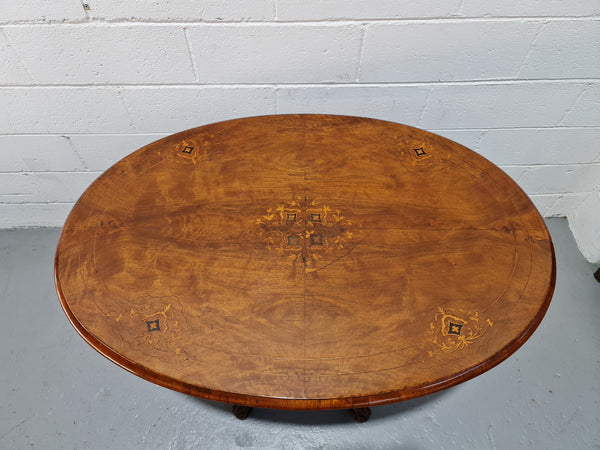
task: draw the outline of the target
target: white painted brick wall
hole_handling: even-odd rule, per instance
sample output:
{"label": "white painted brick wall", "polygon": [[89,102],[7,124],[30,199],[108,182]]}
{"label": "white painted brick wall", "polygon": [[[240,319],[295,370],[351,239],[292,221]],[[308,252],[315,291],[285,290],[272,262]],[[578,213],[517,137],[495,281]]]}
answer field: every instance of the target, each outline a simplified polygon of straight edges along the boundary
{"label": "white painted brick wall", "polygon": [[25,66],[20,59],[15,50],[12,46],[4,30],[0,29],[0,60],[2,63],[2,69],[0,72],[0,81],[3,85],[10,84],[31,84],[33,81]]}
{"label": "white painted brick wall", "polygon": [[194,81],[194,74],[183,28],[168,26],[133,26],[84,24],[64,25],[51,25],[7,27],[4,32],[35,84],[47,85],[76,84],[100,84],[104,85],[121,84],[189,83]]}
{"label": "white painted brick wall", "polygon": [[[516,128],[557,127],[565,120],[570,120],[573,126],[589,125],[595,118],[577,110],[586,107],[580,99],[583,93],[600,87],[599,81],[594,85],[580,82],[544,81],[540,82],[510,82],[455,84],[439,84],[428,86],[411,84],[397,86],[388,84],[373,86],[358,85],[350,86],[281,86],[278,90],[279,112],[284,113],[321,111],[329,113],[363,115],[405,123],[427,129],[462,129],[468,122],[470,128],[487,128],[493,123],[495,128]],[[590,109],[594,107],[590,100]]]}
{"label": "white painted brick wall", "polygon": [[252,24],[242,26],[208,25],[191,27],[188,33],[198,81],[202,83],[321,83],[354,81],[357,74],[361,36],[361,28],[356,25],[333,26],[313,25],[263,25]]}
{"label": "white painted brick wall", "polygon": [[92,181],[100,175],[100,172],[73,172],[63,171],[58,177],[56,172],[36,172],[4,173],[0,174],[0,195],[10,203],[42,203],[63,202],[74,203],[78,198],[81,193]]}
{"label": "white painted brick wall", "polygon": [[277,114],[276,95],[273,88],[242,86],[188,86],[176,87],[165,86],[158,88],[123,88],[122,94],[130,112],[134,129],[138,132],[146,133],[165,132],[171,133],[201,125],[236,118],[258,115]]}
{"label": "white painted brick wall", "polygon": [[85,170],[103,172],[118,161],[131,153],[133,149],[137,149],[169,135],[170,133],[163,134],[76,134],[70,135],[69,140],[73,150],[77,152],[77,157],[81,162]]}
{"label": "white painted brick wall", "polygon": [[96,0],[0,1],[0,227],[61,225],[76,199],[98,174],[135,149],[169,134],[211,122],[254,115],[303,112],[349,114],[390,120],[427,129],[466,145],[500,166],[524,188],[544,216],[566,215],[583,254],[591,261],[600,260],[600,1],[535,0],[531,1],[417,0],[411,2],[342,0],[181,0],[110,2]]}
{"label": "white painted brick wall", "polygon": [[64,136],[49,135],[0,135],[0,147],[1,151],[0,166],[0,175],[9,175],[22,172],[60,172],[69,171],[73,172],[87,170],[68,137]]}
{"label": "white painted brick wall", "polygon": [[[0,89],[0,134],[49,134],[82,133],[129,132],[134,131],[129,113],[121,95],[121,88],[108,86],[99,88],[53,86],[49,87],[35,86],[33,87],[4,87]],[[4,154],[5,149],[0,150]]]}
{"label": "white painted brick wall", "polygon": [[[523,21],[459,21],[443,23],[429,21],[376,24],[366,27],[364,39],[360,82],[415,81],[447,81],[539,78],[542,73],[544,78],[587,78],[597,76],[600,65],[600,37],[596,21]],[[581,42],[590,43],[582,47]],[[563,54],[562,49],[570,49]]]}

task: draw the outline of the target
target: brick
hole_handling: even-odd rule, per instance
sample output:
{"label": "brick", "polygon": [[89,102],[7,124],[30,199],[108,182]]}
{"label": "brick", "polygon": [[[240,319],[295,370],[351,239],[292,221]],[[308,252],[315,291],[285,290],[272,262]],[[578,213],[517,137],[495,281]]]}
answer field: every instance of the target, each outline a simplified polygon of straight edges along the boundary
{"label": "brick", "polygon": [[130,110],[136,130],[142,133],[172,133],[210,123],[231,119],[250,116],[272,114],[276,113],[275,93],[272,88],[250,87],[237,87],[233,88],[213,87],[189,87],[173,88],[166,87],[157,89],[147,88],[128,88],[123,90],[123,96]]}
{"label": "brick", "polygon": [[600,23],[596,20],[593,21],[565,21],[549,22],[543,25],[537,38],[531,48],[531,52],[524,61],[523,65],[517,75],[518,78],[597,78],[600,74]]}
{"label": "brick", "polygon": [[418,86],[404,86],[400,87],[378,86],[369,87],[363,86],[329,86],[325,87],[283,87],[278,90],[279,113],[321,113],[362,116],[392,121],[409,125],[417,126],[421,113],[429,92],[428,87]]}
{"label": "brick", "polygon": [[578,207],[589,194],[590,193],[575,193],[571,194],[534,194],[529,196],[541,215],[544,217],[563,217],[577,210]]}
{"label": "brick", "polygon": [[573,105],[565,116],[562,124],[566,126],[597,126],[600,122],[600,83],[593,83],[585,86],[576,102],[572,103]]}
{"label": "brick", "polygon": [[66,26],[62,25],[17,27],[6,29],[5,32],[37,84],[85,84],[126,83],[130,84],[145,83],[182,83],[195,81],[183,29],[177,27],[167,26],[132,26],[86,24]]}
{"label": "brick", "polygon": [[74,147],[88,169],[94,171],[104,171],[121,159],[138,149],[167,135],[145,134],[118,134],[116,135],[71,135],[70,139]]}
{"label": "brick", "polygon": [[460,144],[480,154],[480,148],[479,143],[486,131],[487,130],[463,130],[459,129],[455,130],[439,130],[431,129],[427,131],[430,131]]}
{"label": "brick", "polygon": [[565,17],[590,16],[600,14],[600,3],[596,0],[580,0],[576,2],[566,2],[563,0],[532,0],[525,2],[517,0],[498,0],[483,2],[476,0],[464,0],[460,9],[458,15],[466,17],[501,17],[554,16]]}
{"label": "brick", "polygon": [[277,11],[279,20],[317,20],[356,19],[360,20],[367,19],[393,19],[446,17],[457,11],[461,2],[456,0],[446,1],[415,0],[410,2],[400,2],[393,0],[386,0],[374,2],[367,2],[360,0],[332,0],[328,1],[318,0],[307,0],[300,2],[293,0],[278,0]]}
{"label": "brick", "polygon": [[307,0],[300,2],[293,0],[278,0],[277,5],[278,19],[291,21],[296,20],[331,20],[348,19],[352,20],[379,19],[445,18],[450,17],[528,17],[551,16],[592,16],[600,13],[600,4],[595,0],[584,0],[576,2],[566,2],[562,0],[536,0],[525,2],[514,0],[502,1],[498,0],[483,2],[476,0],[450,1],[437,1],[419,0],[408,2],[400,2],[392,0],[385,0],[374,2],[368,2],[357,0]]}
{"label": "brick", "polygon": [[24,64],[21,61],[8,39],[3,29],[0,29],[0,65],[3,69],[0,73],[0,84],[28,84],[32,83],[32,78]]}
{"label": "brick", "polygon": [[600,156],[600,150],[597,145],[600,140],[600,129],[582,129],[557,128],[553,129],[531,130],[516,129],[512,130],[489,130],[483,135],[479,145],[481,154],[493,161],[499,158],[498,164],[567,164],[588,163],[593,161]]}
{"label": "brick", "polygon": [[77,20],[84,20],[86,16],[80,0],[61,0],[45,1],[22,0],[18,1],[3,1],[0,10],[0,23],[18,22],[22,21],[31,22],[41,22]]}
{"label": "brick", "polygon": [[600,151],[597,144],[600,140],[600,128],[572,129],[568,128],[530,129],[517,129],[465,130],[442,130],[437,133],[464,145],[482,155],[498,165],[566,164],[586,163],[596,161],[600,156]]}
{"label": "brick", "polygon": [[447,81],[504,79],[597,78],[600,63],[600,35],[597,22],[565,21],[548,23],[512,21],[494,22],[479,21],[460,23],[423,23],[407,22],[395,24],[376,24],[368,27],[364,39],[363,56],[361,60],[360,82]]}
{"label": "brick", "polygon": [[0,172],[45,171],[80,171],[86,169],[82,161],[78,156],[71,142],[67,137],[42,135],[32,136],[23,136],[5,135],[0,137]]}
{"label": "brick", "polygon": [[[524,83],[437,85],[432,87],[424,85],[392,86],[359,86],[285,87],[279,89],[279,111],[283,113],[304,112],[346,114],[384,119],[428,129],[487,128],[524,127],[545,127],[558,125],[567,112],[569,105],[574,104],[585,87],[584,83]],[[573,126],[578,126],[577,121],[573,120]]]}
{"label": "brick", "polygon": [[0,203],[0,229],[4,228],[23,227],[59,227],[63,225],[68,215],[74,204],[72,203],[39,203],[17,204],[4,204]]}
{"label": "brick", "polygon": [[101,173],[95,172],[39,172],[37,173],[0,173],[0,203],[36,203],[59,202],[75,202],[84,191]]}
{"label": "brick", "polygon": [[[533,83],[520,82],[516,83],[482,84],[469,84],[438,86],[433,87],[430,97],[422,117],[421,127],[426,129],[463,128],[549,127],[560,125],[570,106],[574,104],[586,85],[582,83],[568,82],[539,82]],[[570,126],[583,126],[591,121],[586,117],[573,117]]]}
{"label": "brick", "polygon": [[361,32],[359,26],[326,26],[320,25],[298,26],[293,25],[267,26],[252,25],[244,26],[204,26],[191,27],[188,32],[192,53],[196,62],[196,72],[200,83],[298,83],[355,81],[357,72]]}
{"label": "brick", "polygon": [[200,1],[180,0],[149,1],[143,0],[136,0],[112,2],[97,0],[89,0],[90,9],[89,14],[91,18],[109,20],[145,20],[154,21],[158,20],[187,21],[244,21],[269,20],[274,18],[275,6],[275,0],[204,0]]}
{"label": "brick", "polygon": [[576,193],[585,192],[591,192],[598,187],[598,180],[600,180],[600,164],[583,164],[579,165],[547,165],[525,166],[500,166],[528,194]]}
{"label": "brick", "polygon": [[117,89],[109,88],[26,88],[0,89],[0,134],[69,133],[127,132],[131,131],[129,116]]}

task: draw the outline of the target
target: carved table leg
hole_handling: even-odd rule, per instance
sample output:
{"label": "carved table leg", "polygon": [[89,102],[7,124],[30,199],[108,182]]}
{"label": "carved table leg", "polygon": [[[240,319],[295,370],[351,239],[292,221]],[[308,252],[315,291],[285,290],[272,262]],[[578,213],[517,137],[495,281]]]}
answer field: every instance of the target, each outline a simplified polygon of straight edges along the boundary
{"label": "carved table leg", "polygon": [[251,412],[253,408],[248,406],[237,405],[233,405],[232,409],[233,413],[239,420],[243,420],[247,419]]}
{"label": "carved table leg", "polygon": [[370,408],[366,407],[364,408],[358,408],[350,409],[349,411],[352,417],[356,422],[361,423],[368,421],[371,415],[371,411]]}

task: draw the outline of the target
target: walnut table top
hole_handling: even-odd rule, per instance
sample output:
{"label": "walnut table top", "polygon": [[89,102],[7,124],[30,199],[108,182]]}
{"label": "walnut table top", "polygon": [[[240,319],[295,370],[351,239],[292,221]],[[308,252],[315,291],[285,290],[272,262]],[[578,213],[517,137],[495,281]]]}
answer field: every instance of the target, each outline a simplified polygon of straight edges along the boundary
{"label": "walnut table top", "polygon": [[418,129],[379,120],[329,115],[282,115],[233,120],[184,131],[141,148],[106,171],[82,195],[64,225],[55,260],[56,287],[65,312],[77,331],[91,346],[122,367],[154,383],[200,397],[242,405],[287,409],[360,408],[418,397],[463,382],[495,366],[519,348],[539,324],[549,304],[555,283],[554,253],[547,227],[528,197],[508,176],[487,160],[457,143]]}

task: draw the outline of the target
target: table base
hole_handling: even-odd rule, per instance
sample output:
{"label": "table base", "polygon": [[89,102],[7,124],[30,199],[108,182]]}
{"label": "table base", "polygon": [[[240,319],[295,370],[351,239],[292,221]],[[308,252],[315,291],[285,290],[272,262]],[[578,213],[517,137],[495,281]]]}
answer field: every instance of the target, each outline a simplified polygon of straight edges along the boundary
{"label": "table base", "polygon": [[[364,408],[356,408],[348,410],[351,416],[356,422],[361,423],[368,421],[371,415],[371,410],[368,406]],[[253,408],[248,406],[238,405],[233,405],[232,411],[236,418],[240,420],[246,420],[252,412]]]}

